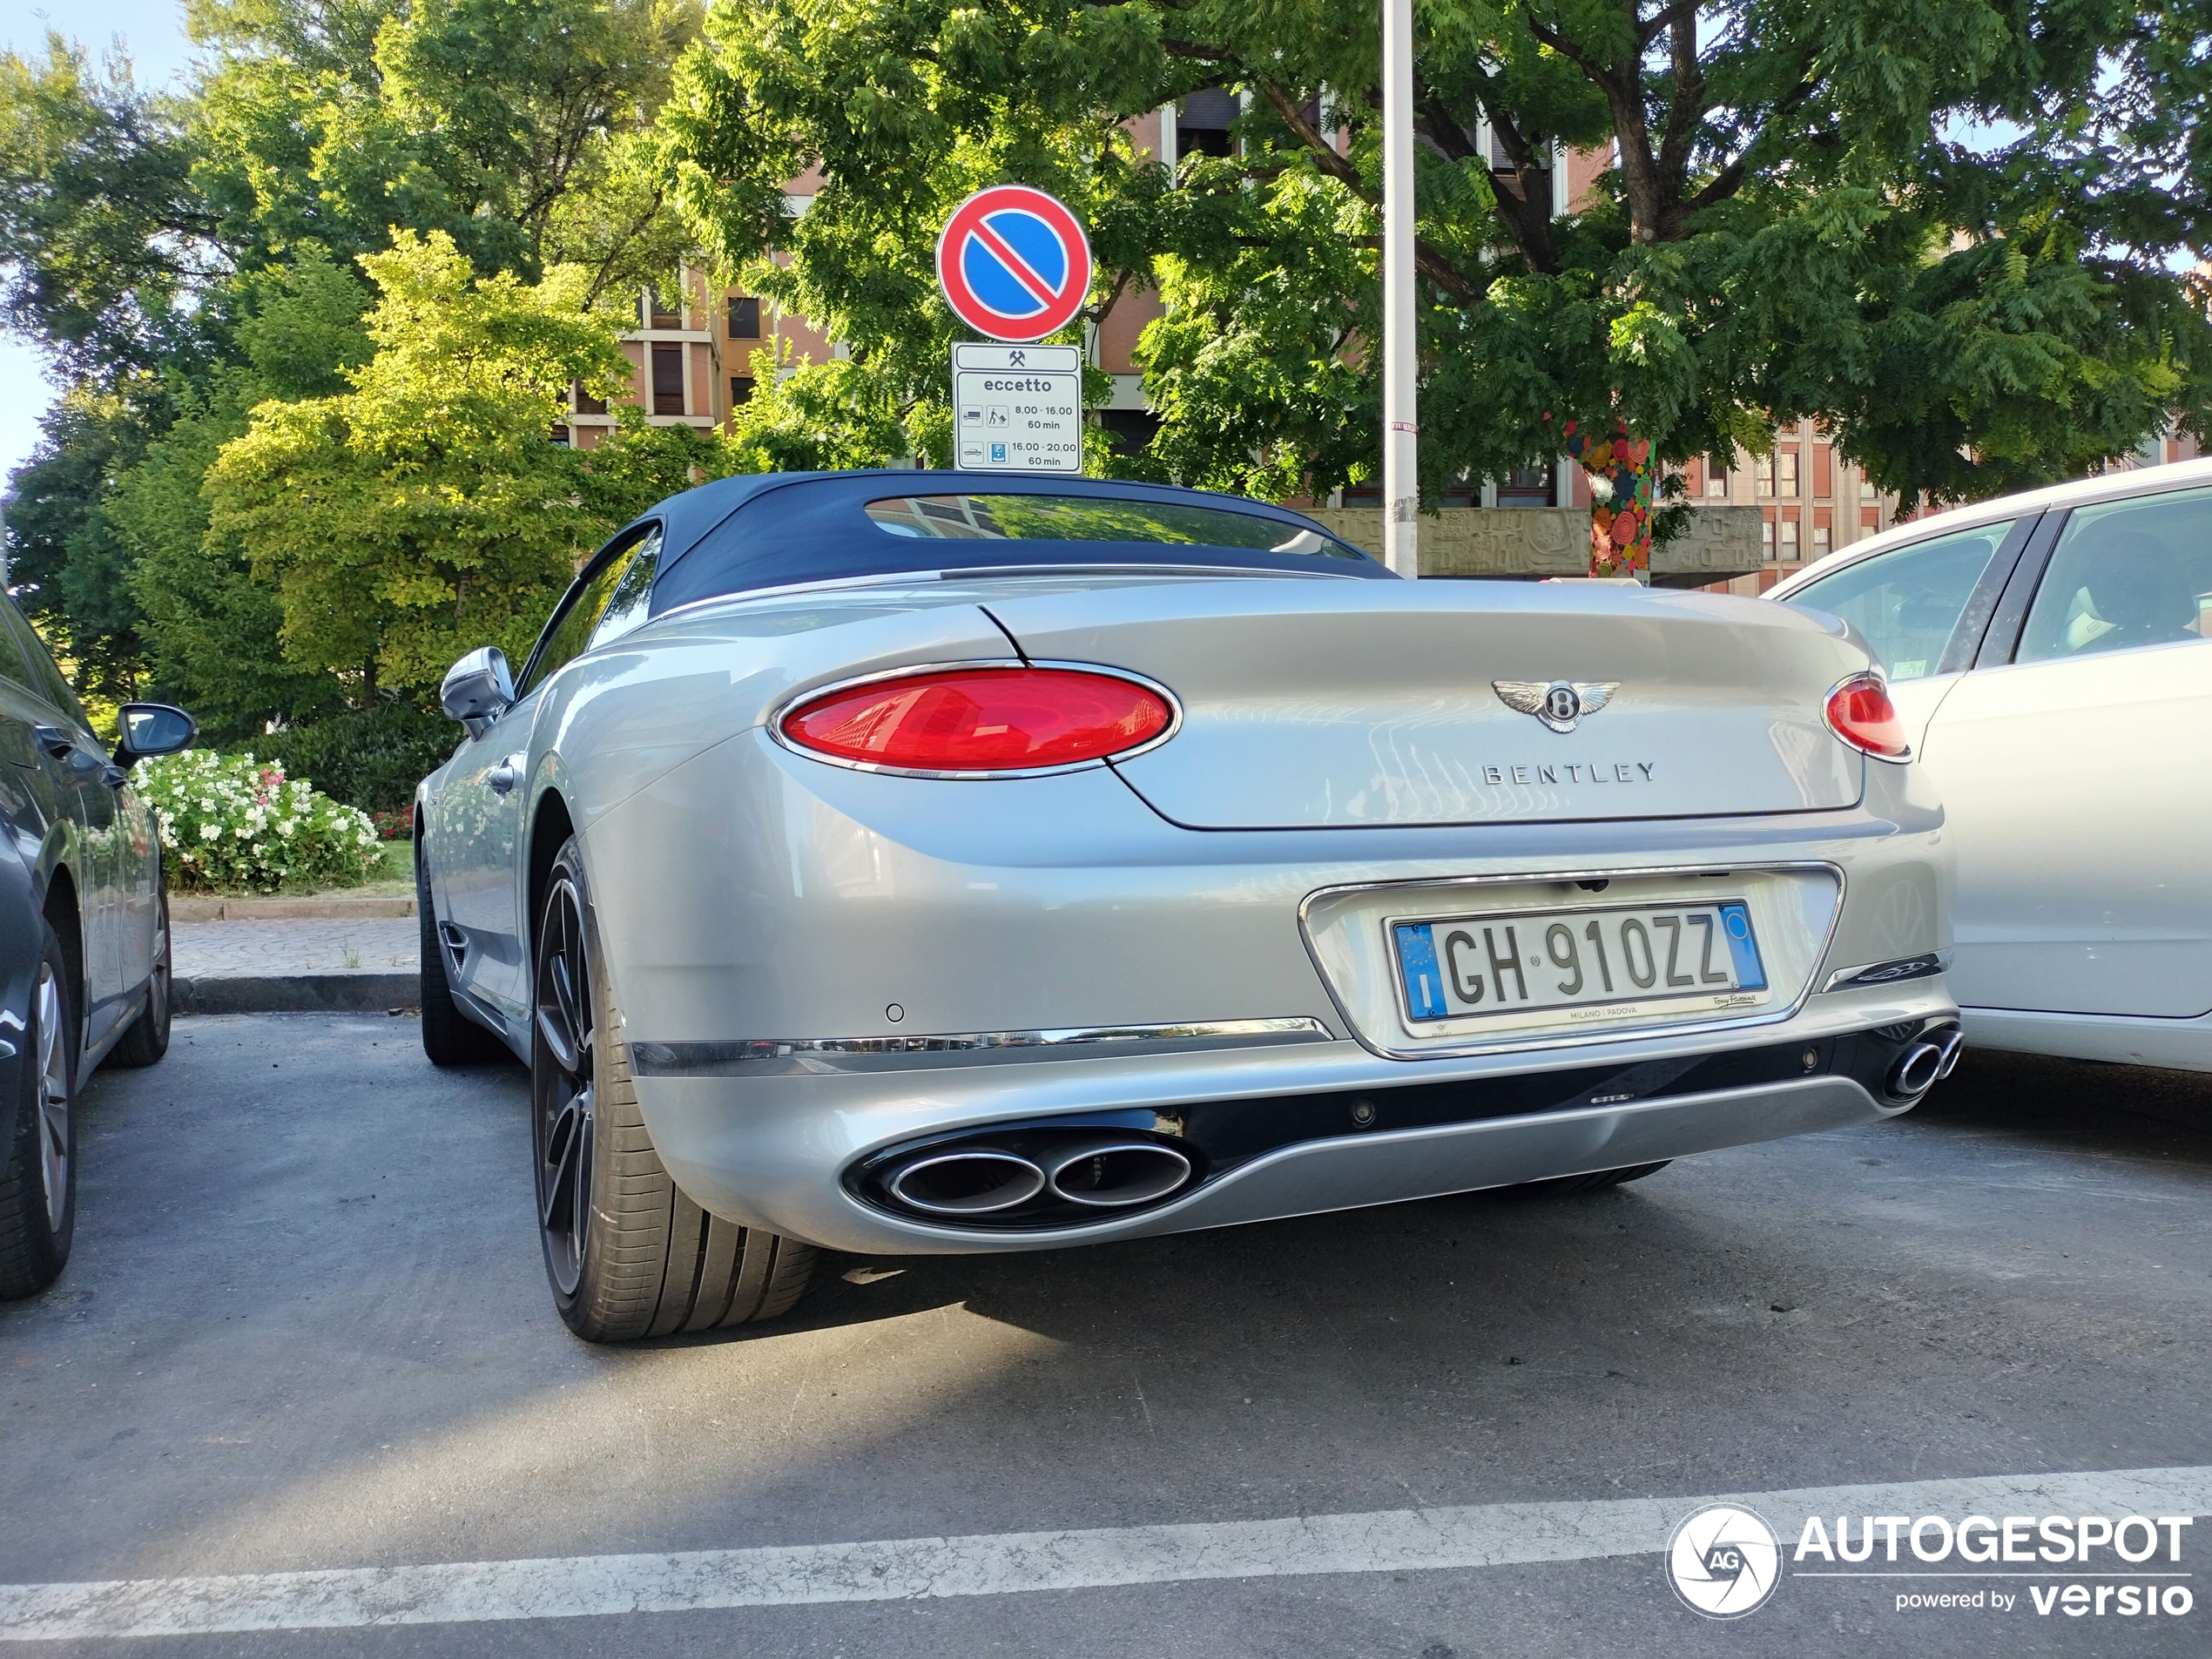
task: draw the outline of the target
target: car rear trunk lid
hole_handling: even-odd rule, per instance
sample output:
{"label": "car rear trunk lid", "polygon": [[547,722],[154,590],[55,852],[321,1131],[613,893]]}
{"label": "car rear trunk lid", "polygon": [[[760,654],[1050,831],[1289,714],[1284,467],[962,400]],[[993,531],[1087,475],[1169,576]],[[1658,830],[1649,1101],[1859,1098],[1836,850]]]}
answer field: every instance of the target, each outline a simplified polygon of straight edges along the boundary
{"label": "car rear trunk lid", "polygon": [[[1828,731],[1822,714],[1828,690],[1868,664],[1865,652],[1831,624],[1784,607],[1719,596],[1613,588],[1475,582],[1389,583],[1240,578],[988,598],[987,607],[1032,660],[1099,664],[1136,671],[1169,687],[1182,705],[1182,726],[1169,741],[1116,767],[1162,816],[1190,828],[1308,828],[1740,815],[1841,809],[1857,802],[1865,763]],[[1542,703],[1560,685],[1580,690]]]}

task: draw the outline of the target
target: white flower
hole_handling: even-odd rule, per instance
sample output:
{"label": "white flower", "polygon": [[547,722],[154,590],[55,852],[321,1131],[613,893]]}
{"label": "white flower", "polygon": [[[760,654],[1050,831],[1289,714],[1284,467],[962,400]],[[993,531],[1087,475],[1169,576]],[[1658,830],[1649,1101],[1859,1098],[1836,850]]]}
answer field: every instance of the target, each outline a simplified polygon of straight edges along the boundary
{"label": "white flower", "polygon": [[222,832],[219,825],[211,824],[202,824],[199,827],[199,835],[203,840],[213,840],[219,839]]}

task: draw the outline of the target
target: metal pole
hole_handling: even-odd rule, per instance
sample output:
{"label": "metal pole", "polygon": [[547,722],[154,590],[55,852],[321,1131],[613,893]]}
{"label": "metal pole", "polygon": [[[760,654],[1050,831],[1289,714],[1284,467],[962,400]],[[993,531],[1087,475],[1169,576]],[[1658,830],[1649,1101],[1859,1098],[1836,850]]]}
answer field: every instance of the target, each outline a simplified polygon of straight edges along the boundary
{"label": "metal pole", "polygon": [[1418,506],[1419,502],[1414,268],[1415,212],[1413,128],[1413,0],[1382,0],[1383,226],[1381,273],[1383,294],[1383,475],[1385,563],[1406,578],[1418,577]]}

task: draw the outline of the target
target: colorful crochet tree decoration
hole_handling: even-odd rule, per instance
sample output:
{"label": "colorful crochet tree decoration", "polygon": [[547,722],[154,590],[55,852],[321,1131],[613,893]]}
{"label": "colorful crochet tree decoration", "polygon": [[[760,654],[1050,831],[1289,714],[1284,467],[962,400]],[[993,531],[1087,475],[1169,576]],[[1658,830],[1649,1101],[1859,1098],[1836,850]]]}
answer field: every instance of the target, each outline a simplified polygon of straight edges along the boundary
{"label": "colorful crochet tree decoration", "polygon": [[1649,440],[1631,440],[1624,422],[1616,421],[1609,435],[1579,429],[1579,423],[1569,420],[1562,428],[1561,448],[1589,475],[1594,498],[1588,574],[1595,577],[1633,576],[1649,581],[1655,474]]}

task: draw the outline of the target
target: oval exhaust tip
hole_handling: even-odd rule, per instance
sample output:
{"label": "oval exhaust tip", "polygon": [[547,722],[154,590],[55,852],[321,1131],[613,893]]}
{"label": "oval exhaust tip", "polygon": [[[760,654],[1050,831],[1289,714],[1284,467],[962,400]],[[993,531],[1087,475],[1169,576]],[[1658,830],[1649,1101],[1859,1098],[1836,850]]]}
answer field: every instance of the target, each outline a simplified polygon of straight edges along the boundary
{"label": "oval exhaust tip", "polygon": [[1943,1069],[1946,1051],[1932,1042],[1921,1042],[1912,1046],[1896,1061],[1886,1081],[1887,1090],[1896,1097],[1919,1096],[1933,1084]]}
{"label": "oval exhaust tip", "polygon": [[972,1217],[1008,1210],[1028,1202],[1046,1188],[1045,1171],[1031,1160],[1015,1154],[989,1149],[966,1149],[919,1157],[903,1165],[886,1181],[886,1190],[895,1201],[909,1209],[933,1216]]}
{"label": "oval exhaust tip", "polygon": [[1057,1152],[1049,1168],[1049,1184],[1055,1195],[1069,1202],[1090,1207],[1121,1208],[1152,1203],[1166,1197],[1185,1186],[1192,1173],[1192,1163],[1183,1153],[1152,1142],[1133,1141],[1103,1141],[1082,1144]]}

